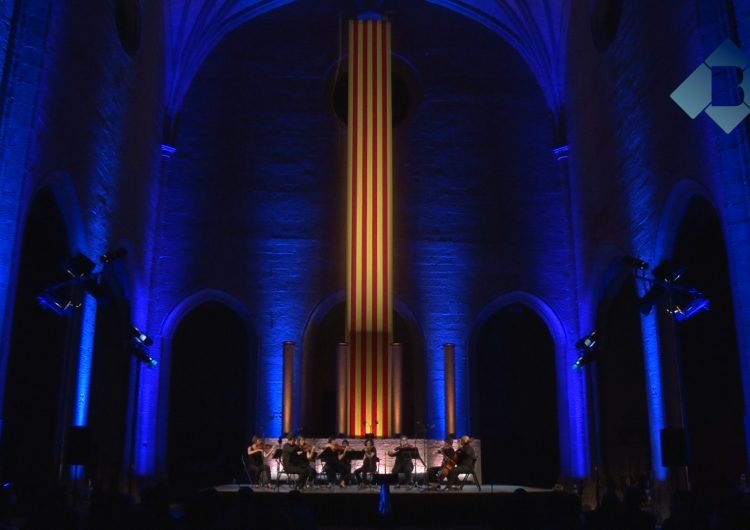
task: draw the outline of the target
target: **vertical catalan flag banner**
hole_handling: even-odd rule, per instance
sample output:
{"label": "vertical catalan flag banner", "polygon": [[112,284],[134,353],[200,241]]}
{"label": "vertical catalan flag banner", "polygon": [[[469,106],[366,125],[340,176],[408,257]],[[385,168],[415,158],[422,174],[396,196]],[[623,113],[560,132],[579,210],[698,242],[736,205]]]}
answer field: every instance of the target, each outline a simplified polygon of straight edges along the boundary
{"label": "vertical catalan flag banner", "polygon": [[389,436],[391,429],[391,369],[390,348],[392,334],[392,157],[390,24],[384,20],[357,20],[349,22],[348,101],[348,145],[347,176],[348,188],[347,317],[346,332],[349,345],[349,362],[347,412],[348,435],[355,436],[372,432],[377,436]]}

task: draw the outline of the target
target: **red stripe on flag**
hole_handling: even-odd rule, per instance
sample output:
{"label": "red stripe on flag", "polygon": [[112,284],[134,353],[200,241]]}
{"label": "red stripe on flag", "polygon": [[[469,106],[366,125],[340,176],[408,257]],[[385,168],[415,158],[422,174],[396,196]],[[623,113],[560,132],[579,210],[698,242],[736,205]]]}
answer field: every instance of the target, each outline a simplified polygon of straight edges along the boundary
{"label": "red stripe on flag", "polygon": [[[360,330],[364,333],[367,329],[367,298],[370,294],[367,290],[366,280],[367,276],[367,210],[368,177],[367,173],[368,153],[367,145],[369,140],[368,129],[369,125],[367,112],[368,104],[368,79],[369,59],[368,55],[369,49],[369,24],[365,22],[362,54],[363,60],[363,69],[362,82],[363,94],[362,117],[363,124],[362,147],[363,155],[361,172],[362,176],[362,202],[363,206],[362,239],[362,263],[361,280],[363,296],[361,301],[362,319]],[[363,436],[364,426],[361,422],[366,422],[366,398],[367,394],[366,365],[367,351],[366,336],[362,335],[360,355],[361,361],[361,388],[359,389],[361,417],[358,432]]]}
{"label": "red stripe on flag", "polygon": [[[377,73],[372,77],[372,92],[374,96],[372,101],[373,115],[373,177],[375,181],[373,199],[373,223],[372,227],[373,237],[373,256],[372,261],[373,269],[373,293],[372,306],[373,330],[371,337],[372,358],[371,363],[371,376],[372,386],[370,394],[370,400],[372,404],[372,424],[376,426],[378,417],[377,410],[379,388],[378,372],[377,372],[379,353],[377,346],[377,333],[381,331],[378,325],[378,285],[377,276],[379,268],[377,246],[379,238],[378,219],[378,191],[380,184],[377,171],[378,151],[378,138],[379,134],[377,116],[378,107],[377,90],[377,74],[381,72],[377,68],[378,44],[383,44],[378,41],[377,31],[375,31],[373,37],[376,44],[372,50],[372,62]],[[380,27],[380,22],[375,22],[376,30]]]}
{"label": "red stripe on flag", "polygon": [[383,436],[390,435],[389,412],[389,353],[391,339],[389,318],[390,314],[389,281],[389,246],[390,241],[388,229],[388,221],[390,214],[388,196],[389,161],[388,156],[388,134],[390,134],[388,110],[388,85],[390,81],[387,66],[387,43],[388,31],[387,24],[382,24],[382,61],[384,73],[382,80],[382,91],[383,97],[382,116],[383,128],[382,132],[383,138],[382,146],[383,150],[383,179],[384,201],[383,232],[384,236],[383,259],[383,329],[387,337],[383,345],[384,352],[383,357]]}
{"label": "red stripe on flag", "polygon": [[[350,349],[349,410],[349,432],[352,432],[355,422],[356,384],[356,359],[357,353],[356,342],[356,312],[355,308],[357,303],[355,283],[356,278],[357,234],[357,201],[352,199],[357,197],[357,170],[356,163],[358,150],[357,115],[353,108],[349,110],[352,114],[352,159],[351,164],[352,194],[351,200],[352,204],[351,235],[352,239],[350,252],[351,258],[351,273],[349,294],[351,298],[350,303],[350,327],[349,331]],[[358,87],[357,70],[359,66],[357,62],[359,26],[355,21],[352,25],[353,52],[351,62],[351,72],[353,88],[353,101],[355,108],[358,95]]]}

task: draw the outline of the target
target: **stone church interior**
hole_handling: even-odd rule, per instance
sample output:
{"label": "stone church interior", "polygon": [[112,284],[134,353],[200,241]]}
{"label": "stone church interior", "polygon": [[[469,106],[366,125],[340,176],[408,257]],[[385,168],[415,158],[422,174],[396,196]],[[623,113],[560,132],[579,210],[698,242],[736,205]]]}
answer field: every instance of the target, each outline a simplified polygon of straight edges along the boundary
{"label": "stone church interior", "polygon": [[750,528],[750,145],[750,0],[479,0],[0,0],[0,521],[9,528],[242,528],[253,526],[368,528],[391,526],[477,528]]}

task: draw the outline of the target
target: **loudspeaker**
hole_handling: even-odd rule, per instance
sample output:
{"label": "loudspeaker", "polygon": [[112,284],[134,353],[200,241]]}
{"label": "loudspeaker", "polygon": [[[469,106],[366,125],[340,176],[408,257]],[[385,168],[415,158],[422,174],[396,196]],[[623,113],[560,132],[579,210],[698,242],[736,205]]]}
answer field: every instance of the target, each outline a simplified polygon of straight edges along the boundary
{"label": "loudspeaker", "polygon": [[665,467],[683,467],[688,465],[688,455],[685,430],[682,428],[665,428],[660,431],[662,465]]}
{"label": "loudspeaker", "polygon": [[67,431],[67,435],[65,457],[67,464],[72,465],[83,465],[89,463],[91,448],[91,434],[88,426],[70,426]]}

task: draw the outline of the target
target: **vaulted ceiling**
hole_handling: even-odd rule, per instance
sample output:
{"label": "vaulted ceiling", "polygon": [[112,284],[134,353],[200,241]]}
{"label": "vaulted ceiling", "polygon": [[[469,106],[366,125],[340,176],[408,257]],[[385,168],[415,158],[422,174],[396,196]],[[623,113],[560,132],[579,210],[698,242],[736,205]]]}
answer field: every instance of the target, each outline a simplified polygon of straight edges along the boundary
{"label": "vaulted ceiling", "polygon": [[[472,19],[493,31],[508,42],[524,59],[535,76],[558,128],[563,117],[565,62],[570,0],[424,0]],[[175,118],[193,79],[208,55],[230,31],[253,19],[297,0],[168,0],[164,2],[167,46],[166,103],[169,118]]]}

